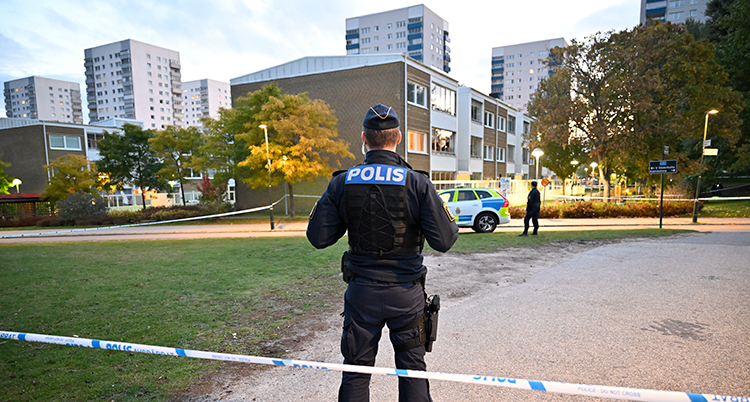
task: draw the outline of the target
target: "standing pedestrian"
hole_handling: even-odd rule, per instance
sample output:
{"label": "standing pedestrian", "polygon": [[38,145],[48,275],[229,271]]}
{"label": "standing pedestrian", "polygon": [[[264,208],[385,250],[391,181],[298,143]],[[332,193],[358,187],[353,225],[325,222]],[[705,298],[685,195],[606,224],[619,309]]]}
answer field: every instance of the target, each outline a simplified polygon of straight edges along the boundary
{"label": "standing pedestrian", "polygon": [[[426,271],[421,254],[425,238],[433,249],[445,253],[458,238],[458,229],[450,212],[440,198],[426,174],[413,170],[395,151],[402,138],[398,117],[392,108],[378,103],[368,110],[363,122],[362,142],[367,151],[364,164],[336,173],[311,213],[306,238],[318,249],[332,245],[348,231],[349,250],[345,252],[342,261],[343,280],[348,283],[344,301],[344,320],[341,348],[345,364],[374,366],[379,342],[384,325],[388,325],[397,369],[426,370],[424,329],[423,320],[426,298],[424,283]],[[338,401],[369,401],[370,374],[343,372]],[[428,380],[399,377],[399,401],[431,401]]]}
{"label": "standing pedestrian", "polygon": [[539,227],[538,219],[540,214],[541,202],[540,193],[537,188],[537,182],[532,180],[531,184],[532,188],[528,195],[527,200],[526,213],[524,219],[524,232],[518,236],[527,236],[529,228],[529,220],[533,222],[534,229],[531,235],[536,235]]}

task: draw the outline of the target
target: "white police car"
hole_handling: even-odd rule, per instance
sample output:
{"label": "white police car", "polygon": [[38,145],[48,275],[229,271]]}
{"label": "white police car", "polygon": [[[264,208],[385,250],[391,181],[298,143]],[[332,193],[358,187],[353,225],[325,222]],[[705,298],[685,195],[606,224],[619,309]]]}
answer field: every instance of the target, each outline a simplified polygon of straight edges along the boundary
{"label": "white police car", "polygon": [[471,227],[475,232],[486,233],[493,232],[498,224],[506,224],[510,222],[509,204],[508,200],[495,190],[483,188],[467,188],[465,189],[453,189],[443,190],[439,192],[439,196],[446,203],[456,222],[459,227]]}

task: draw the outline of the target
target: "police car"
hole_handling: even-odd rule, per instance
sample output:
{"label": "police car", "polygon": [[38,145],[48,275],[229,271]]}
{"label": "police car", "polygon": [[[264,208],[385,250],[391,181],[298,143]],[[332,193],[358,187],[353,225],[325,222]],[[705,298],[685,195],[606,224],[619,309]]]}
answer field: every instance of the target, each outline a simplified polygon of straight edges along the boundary
{"label": "police car", "polygon": [[439,191],[439,195],[443,201],[447,203],[448,208],[453,215],[459,227],[471,227],[475,232],[486,233],[493,232],[496,228],[498,224],[506,224],[510,222],[509,204],[508,200],[496,191],[491,189],[481,188],[469,188],[465,189],[451,189]]}

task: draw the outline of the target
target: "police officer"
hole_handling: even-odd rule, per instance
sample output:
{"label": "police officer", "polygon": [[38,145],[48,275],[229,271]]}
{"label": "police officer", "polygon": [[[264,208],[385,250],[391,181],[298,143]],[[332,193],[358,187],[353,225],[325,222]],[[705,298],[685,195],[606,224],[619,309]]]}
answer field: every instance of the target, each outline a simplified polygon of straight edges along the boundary
{"label": "police officer", "polygon": [[[425,239],[434,250],[446,252],[457,241],[458,229],[452,216],[425,173],[413,170],[395,151],[402,139],[398,117],[392,108],[378,103],[368,110],[363,122],[362,142],[367,151],[364,164],[336,173],[311,213],[306,237],[318,250],[332,245],[348,231],[349,248],[342,259],[342,271],[348,286],[345,294],[344,319],[341,348],[345,364],[374,366],[379,342],[384,325],[388,325],[395,354],[396,368],[426,371],[424,342],[419,341],[423,326],[413,325],[423,318],[425,303],[424,279],[427,270],[421,254]],[[344,372],[338,401],[369,401],[370,375]],[[431,401],[428,380],[399,377],[399,401]]]}
{"label": "police officer", "polygon": [[537,182],[532,180],[531,184],[532,188],[528,194],[526,212],[524,220],[524,232],[518,236],[527,236],[529,228],[529,220],[533,222],[534,229],[531,235],[536,235],[539,227],[538,219],[540,214],[541,202],[540,193],[537,188]]}

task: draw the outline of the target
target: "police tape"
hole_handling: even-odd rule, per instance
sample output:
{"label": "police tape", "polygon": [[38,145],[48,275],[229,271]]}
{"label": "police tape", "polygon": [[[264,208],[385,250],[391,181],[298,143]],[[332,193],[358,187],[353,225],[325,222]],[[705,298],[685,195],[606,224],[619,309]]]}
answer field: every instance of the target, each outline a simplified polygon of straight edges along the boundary
{"label": "police tape", "polygon": [[[626,201],[628,200],[637,201],[660,201],[660,198],[647,198],[635,196],[612,196],[608,198],[606,197],[583,196],[559,195],[547,195],[547,197],[554,198],[581,200],[607,200],[618,199]],[[697,201],[727,201],[746,200],[750,200],[750,197],[709,197],[707,198],[698,198]],[[695,202],[696,199],[673,198],[678,196],[665,196],[665,201],[676,202]]]}
{"label": "police tape", "polygon": [[224,213],[191,217],[153,222],[148,222],[135,224],[119,225],[102,227],[75,229],[21,234],[0,236],[0,239],[15,238],[38,236],[51,235],[79,232],[104,230],[154,225],[181,222],[215,218],[254,212],[269,209],[277,204],[282,200],[280,200],[268,206],[265,206],[249,209]]}
{"label": "police tape", "polygon": [[502,377],[460,374],[339,364],[287,359],[278,359],[243,355],[220,353],[138,344],[102,340],[5,331],[0,331],[0,339],[8,339],[31,342],[35,342],[138,353],[177,356],[211,360],[281,366],[404,377],[447,381],[567,394],[636,401],[659,402],[702,402],[717,401],[750,402],[750,397],[742,397],[629,388],[508,378]]}

